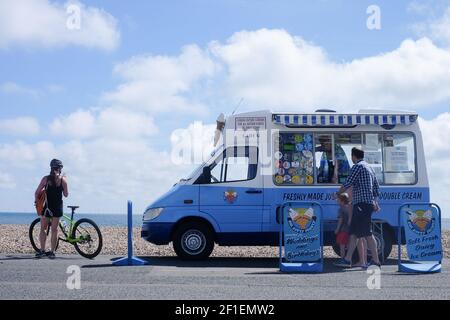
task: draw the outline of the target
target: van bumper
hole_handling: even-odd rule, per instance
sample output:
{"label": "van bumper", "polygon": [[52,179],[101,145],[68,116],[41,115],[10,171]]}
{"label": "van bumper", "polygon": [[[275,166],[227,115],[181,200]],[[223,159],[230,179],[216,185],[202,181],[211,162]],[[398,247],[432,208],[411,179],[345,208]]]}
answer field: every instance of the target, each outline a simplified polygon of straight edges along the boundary
{"label": "van bumper", "polygon": [[172,241],[171,234],[174,223],[156,223],[148,222],[143,224],[141,231],[141,238],[151,243],[158,245],[163,245],[167,244]]}

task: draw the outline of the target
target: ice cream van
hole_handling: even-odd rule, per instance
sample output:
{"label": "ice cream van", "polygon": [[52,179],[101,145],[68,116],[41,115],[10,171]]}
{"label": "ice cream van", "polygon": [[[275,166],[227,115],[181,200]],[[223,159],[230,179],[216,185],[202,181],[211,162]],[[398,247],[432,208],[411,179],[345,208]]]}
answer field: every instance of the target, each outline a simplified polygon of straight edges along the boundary
{"label": "ice cream van", "polygon": [[221,120],[223,125],[217,127],[221,137],[211,157],[190,174],[175,185],[165,194],[148,206],[143,216],[142,238],[154,244],[165,245],[172,242],[176,254],[182,259],[203,259],[210,255],[215,245],[230,246],[279,245],[280,217],[280,208],[286,201],[310,201],[320,203],[323,209],[323,237],[325,246],[332,246],[335,241],[334,231],[337,223],[338,206],[333,195],[347,178],[353,164],[351,160],[351,149],[356,146],[365,150],[365,159],[375,171],[381,190],[380,201],[381,211],[372,215],[376,222],[374,232],[381,254],[388,256],[397,240],[398,208],[406,202],[430,202],[429,189],[422,138],[418,122],[418,116],[415,112],[376,110],[363,110],[352,114],[337,113],[332,110],[319,110],[312,113],[278,113],[264,111],[236,114]]}

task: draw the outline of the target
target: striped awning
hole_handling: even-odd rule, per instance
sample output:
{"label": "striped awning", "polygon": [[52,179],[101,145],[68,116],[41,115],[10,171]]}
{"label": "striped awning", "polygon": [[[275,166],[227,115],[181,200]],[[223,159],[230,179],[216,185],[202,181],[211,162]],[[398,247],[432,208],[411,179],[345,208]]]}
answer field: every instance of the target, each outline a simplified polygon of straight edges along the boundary
{"label": "striped awning", "polygon": [[344,126],[367,125],[409,125],[413,123],[417,120],[417,115],[411,114],[273,114],[273,123],[278,124],[292,126],[311,126],[315,127],[322,126],[331,126],[335,127]]}

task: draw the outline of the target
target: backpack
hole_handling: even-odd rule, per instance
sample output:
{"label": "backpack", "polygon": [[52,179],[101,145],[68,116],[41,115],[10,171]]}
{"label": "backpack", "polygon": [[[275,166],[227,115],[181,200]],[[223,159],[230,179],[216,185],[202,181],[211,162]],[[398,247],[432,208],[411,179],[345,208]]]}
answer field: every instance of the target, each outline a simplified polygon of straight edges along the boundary
{"label": "backpack", "polygon": [[48,183],[48,179],[47,177],[47,182],[45,188],[44,188],[40,191],[39,191],[36,203],[35,205],[37,214],[40,216],[44,214],[44,207],[46,206],[47,200],[47,194],[46,194]]}

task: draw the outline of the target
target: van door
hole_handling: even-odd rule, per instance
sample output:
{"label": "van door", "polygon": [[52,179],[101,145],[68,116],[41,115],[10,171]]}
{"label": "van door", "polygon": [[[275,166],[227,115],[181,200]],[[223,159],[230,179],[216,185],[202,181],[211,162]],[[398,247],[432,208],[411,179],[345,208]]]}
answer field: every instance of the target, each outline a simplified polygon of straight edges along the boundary
{"label": "van door", "polygon": [[210,177],[201,177],[200,192],[200,211],[207,213],[214,217],[218,224],[222,233],[236,233],[259,232],[262,230],[262,225],[263,199],[264,195],[262,178],[258,171],[258,147],[253,147],[232,147],[225,149],[223,153],[209,166],[211,173]]}

